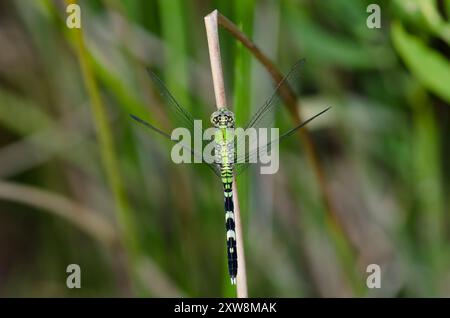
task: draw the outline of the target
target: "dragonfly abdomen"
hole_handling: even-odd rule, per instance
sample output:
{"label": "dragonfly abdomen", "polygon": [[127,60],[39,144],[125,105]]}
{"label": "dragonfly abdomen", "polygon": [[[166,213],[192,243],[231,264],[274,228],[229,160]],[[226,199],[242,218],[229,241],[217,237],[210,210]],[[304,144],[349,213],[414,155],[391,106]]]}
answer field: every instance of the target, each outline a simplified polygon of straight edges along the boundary
{"label": "dragonfly abdomen", "polygon": [[237,261],[236,238],[235,228],[234,207],[232,187],[232,180],[233,172],[231,164],[221,164],[221,174],[224,191],[225,224],[226,232],[227,247],[228,265],[229,274],[231,279],[231,283],[234,284],[236,283],[237,270]]}

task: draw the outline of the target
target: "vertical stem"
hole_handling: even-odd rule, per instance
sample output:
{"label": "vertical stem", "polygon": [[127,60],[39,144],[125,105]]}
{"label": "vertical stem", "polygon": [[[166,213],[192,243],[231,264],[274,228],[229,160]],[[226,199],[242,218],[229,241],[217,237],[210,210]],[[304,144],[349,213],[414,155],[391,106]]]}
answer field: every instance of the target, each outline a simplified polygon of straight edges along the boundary
{"label": "vertical stem", "polygon": [[223,108],[227,106],[225,90],[222,67],[219,40],[218,30],[217,15],[217,10],[215,10],[205,17],[205,22],[210,59],[216,103],[217,108]]}
{"label": "vertical stem", "polygon": [[[227,106],[224,82],[221,61],[218,28],[218,14],[217,10],[215,10],[205,17],[205,22],[212,74],[213,80],[216,103],[217,108],[222,108]],[[234,200],[235,216],[235,224],[238,261],[238,271],[236,285],[238,298],[248,298],[245,258],[243,239],[242,229],[236,179],[234,175],[232,188]]]}

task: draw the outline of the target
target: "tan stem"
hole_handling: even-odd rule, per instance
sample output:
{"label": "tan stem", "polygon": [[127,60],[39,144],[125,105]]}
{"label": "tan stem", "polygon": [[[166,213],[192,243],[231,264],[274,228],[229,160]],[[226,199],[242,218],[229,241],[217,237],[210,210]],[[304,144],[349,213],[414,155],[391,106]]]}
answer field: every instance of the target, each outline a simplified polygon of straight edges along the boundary
{"label": "tan stem", "polygon": [[211,69],[213,81],[216,103],[217,108],[223,108],[227,106],[226,96],[223,75],[221,59],[219,39],[218,31],[217,14],[217,9],[204,18],[205,22],[210,59]]}
{"label": "tan stem", "polygon": [[[223,75],[221,61],[219,40],[218,27],[218,11],[214,10],[204,18],[207,35],[212,75],[217,108],[222,108],[227,106]],[[248,298],[246,271],[245,260],[244,246],[242,229],[236,179],[234,177],[232,188],[234,200],[235,227],[237,248],[238,262],[239,262],[236,280],[237,296],[239,298]]]}

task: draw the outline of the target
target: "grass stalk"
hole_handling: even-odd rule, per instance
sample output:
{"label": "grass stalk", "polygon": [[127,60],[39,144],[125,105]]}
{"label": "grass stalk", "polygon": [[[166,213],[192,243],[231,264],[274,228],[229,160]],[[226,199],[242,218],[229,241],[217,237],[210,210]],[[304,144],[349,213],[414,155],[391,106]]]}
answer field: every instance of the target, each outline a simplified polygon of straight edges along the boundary
{"label": "grass stalk", "polygon": [[[210,59],[213,80],[216,103],[218,109],[226,107],[227,103],[221,61],[219,36],[218,31],[218,11],[216,9],[205,17],[205,23]],[[245,261],[244,245],[241,220],[236,179],[234,175],[233,180],[233,187],[232,187],[234,202],[235,225],[238,261],[239,262],[236,280],[237,298],[248,298],[247,279]]]}

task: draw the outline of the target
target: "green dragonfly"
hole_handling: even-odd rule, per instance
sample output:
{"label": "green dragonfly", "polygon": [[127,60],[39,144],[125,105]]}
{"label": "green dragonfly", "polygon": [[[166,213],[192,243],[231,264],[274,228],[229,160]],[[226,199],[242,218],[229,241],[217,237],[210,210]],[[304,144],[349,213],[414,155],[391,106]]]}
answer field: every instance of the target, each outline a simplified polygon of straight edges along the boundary
{"label": "green dragonfly", "polygon": [[[194,156],[209,167],[220,178],[223,185],[224,195],[225,222],[229,276],[232,284],[235,284],[238,268],[235,227],[233,194],[232,189],[233,175],[239,175],[263,151],[269,151],[274,144],[288,137],[315,118],[326,112],[330,106],[300,124],[282,133],[278,137],[253,148],[240,144],[234,131],[235,127],[235,115],[229,108],[221,108],[212,114],[210,120],[215,130],[212,141],[213,145],[214,160],[209,162],[204,159],[201,153],[192,148],[190,144],[182,144],[182,148],[186,149]],[[283,103],[279,95],[279,89],[293,77],[304,63],[303,59],[294,65],[289,72],[278,84],[272,94],[262,107],[253,115],[245,129],[256,128],[267,128],[272,126],[276,113]],[[179,104],[163,83],[153,72],[149,71],[150,75],[166,102],[169,110],[174,114],[181,126],[186,128],[195,135],[196,130],[202,129],[195,125],[193,116]],[[134,115],[130,115],[134,120],[175,143],[180,141],[156,126]],[[203,148],[211,141],[203,140],[202,144]],[[196,132],[203,137],[204,130]],[[235,151],[243,148],[243,151]]]}

